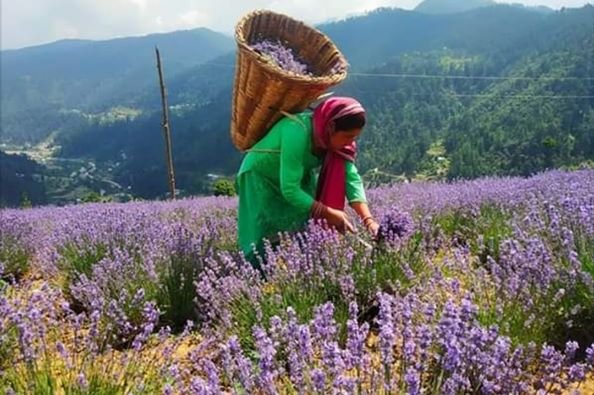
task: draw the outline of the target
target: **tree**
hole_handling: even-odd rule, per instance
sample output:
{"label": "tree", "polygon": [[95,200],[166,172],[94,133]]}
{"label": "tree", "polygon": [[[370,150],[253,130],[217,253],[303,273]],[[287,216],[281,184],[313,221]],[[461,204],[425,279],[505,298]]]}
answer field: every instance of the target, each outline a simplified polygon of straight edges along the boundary
{"label": "tree", "polygon": [[103,196],[95,191],[91,191],[81,198],[80,201],[82,203],[104,203],[112,201],[112,199],[111,198],[107,196]]}
{"label": "tree", "polygon": [[32,203],[27,193],[28,192],[23,192],[21,196],[21,200],[20,205],[21,208],[30,208],[32,207]]}
{"label": "tree", "polygon": [[215,196],[232,196],[236,195],[235,187],[233,182],[227,179],[222,178],[216,180],[213,184],[212,188]]}

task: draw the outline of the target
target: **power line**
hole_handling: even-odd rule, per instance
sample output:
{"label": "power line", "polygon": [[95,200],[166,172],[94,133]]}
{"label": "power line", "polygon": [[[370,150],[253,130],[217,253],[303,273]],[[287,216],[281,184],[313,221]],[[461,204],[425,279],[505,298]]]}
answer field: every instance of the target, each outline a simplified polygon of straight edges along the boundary
{"label": "power line", "polygon": [[[348,76],[374,77],[393,78],[404,78],[435,79],[459,79],[482,80],[508,80],[547,81],[594,81],[594,77],[532,77],[498,76],[467,76],[457,75],[435,74],[418,74],[396,73],[375,73],[353,72],[349,72]],[[206,63],[201,66],[214,66],[227,67],[231,68],[236,66],[234,64],[214,63]]]}
{"label": "power line", "polygon": [[572,99],[594,99],[594,95],[534,95],[512,94],[469,94],[446,92],[440,92],[436,93],[426,93],[422,94],[414,93],[407,95],[407,97],[432,97],[436,96],[459,97],[489,98],[522,99],[551,99],[555,100]]}
{"label": "power line", "polygon": [[235,64],[231,64],[217,63],[208,62],[206,63],[200,64],[199,67],[212,66],[218,66],[231,68],[235,67]]}
{"label": "power line", "polygon": [[481,80],[516,80],[539,81],[583,81],[594,80],[594,77],[524,77],[502,76],[472,76],[450,75],[428,74],[414,74],[370,73],[352,72],[347,75],[353,76],[372,77],[397,78],[409,78],[432,79],[458,79]]}
{"label": "power line", "polygon": [[470,97],[493,98],[533,98],[556,99],[594,99],[594,95],[520,95],[522,94],[514,95],[509,95],[487,94],[467,94],[445,93],[444,95],[448,96],[461,97]]}

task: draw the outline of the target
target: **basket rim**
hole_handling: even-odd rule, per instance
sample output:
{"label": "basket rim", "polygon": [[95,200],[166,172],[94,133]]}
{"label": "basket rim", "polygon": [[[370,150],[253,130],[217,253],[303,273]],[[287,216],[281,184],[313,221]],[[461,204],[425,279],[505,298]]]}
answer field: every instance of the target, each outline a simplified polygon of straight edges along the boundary
{"label": "basket rim", "polygon": [[[344,55],[332,40],[324,33],[314,27],[287,15],[269,10],[262,9],[250,12],[242,17],[235,27],[235,39],[239,50],[250,57],[258,61],[259,65],[271,72],[275,74],[279,74],[285,79],[289,79],[295,82],[308,83],[335,84],[344,80],[348,74],[347,69],[349,65]],[[331,75],[317,76],[309,76],[285,70],[272,61],[267,57],[258,53],[248,44],[243,32],[243,28],[248,21],[260,15],[265,15],[268,14],[273,15],[288,19],[301,24],[325,38],[336,51],[346,66],[343,71]]]}

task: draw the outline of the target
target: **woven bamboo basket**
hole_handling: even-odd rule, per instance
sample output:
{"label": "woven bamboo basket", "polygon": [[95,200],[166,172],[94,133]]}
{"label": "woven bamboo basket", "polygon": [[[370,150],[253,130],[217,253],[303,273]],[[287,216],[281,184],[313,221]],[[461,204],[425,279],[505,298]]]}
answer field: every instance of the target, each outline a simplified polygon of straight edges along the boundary
{"label": "woven bamboo basket", "polygon": [[[235,36],[238,49],[237,53],[232,106],[231,135],[233,143],[239,150],[244,151],[248,149],[266,134],[269,129],[281,118],[283,113],[295,113],[305,109],[329,88],[342,82],[347,76],[347,63],[345,57],[328,37],[319,31],[287,16],[269,11],[261,10],[246,14],[236,26]],[[278,40],[292,49],[297,56],[308,64],[314,76],[302,75],[283,70],[272,60],[254,50],[249,46],[263,39],[271,39]]]}

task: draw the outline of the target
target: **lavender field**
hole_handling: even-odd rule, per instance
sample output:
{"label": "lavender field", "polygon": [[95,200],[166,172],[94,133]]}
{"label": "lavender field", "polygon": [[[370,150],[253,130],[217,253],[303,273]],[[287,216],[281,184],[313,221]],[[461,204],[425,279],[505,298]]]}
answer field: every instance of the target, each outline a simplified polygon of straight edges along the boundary
{"label": "lavender field", "polygon": [[120,204],[99,204],[0,211],[0,392],[10,394],[516,394],[594,393],[594,171],[549,172],[530,178],[494,178],[448,184],[412,183],[368,191],[372,210],[388,232],[376,243],[361,229],[357,235],[342,236],[313,223],[304,234],[283,236],[280,249],[269,249],[265,281],[241,258],[236,246],[236,199],[220,198]]}

